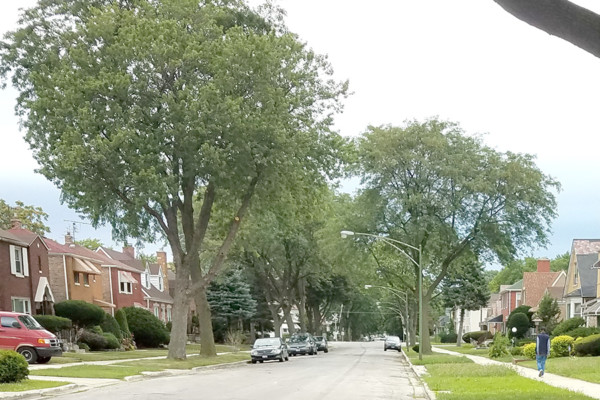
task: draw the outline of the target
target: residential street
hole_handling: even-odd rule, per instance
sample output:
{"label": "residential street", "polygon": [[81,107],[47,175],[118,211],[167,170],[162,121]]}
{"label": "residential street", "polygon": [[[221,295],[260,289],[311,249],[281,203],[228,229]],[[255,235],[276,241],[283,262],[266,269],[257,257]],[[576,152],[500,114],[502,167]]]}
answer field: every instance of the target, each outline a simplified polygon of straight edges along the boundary
{"label": "residential street", "polygon": [[113,385],[89,389],[88,391],[55,396],[60,400],[79,399],[93,400],[98,399],[192,399],[200,398],[214,400],[242,400],[264,398],[287,400],[390,399],[427,399],[426,395],[420,383],[400,353],[393,351],[383,352],[383,342],[351,343],[343,343],[333,342],[328,354],[319,352],[318,356],[301,356],[291,357],[289,362],[266,362],[262,364],[241,364],[215,369],[207,369],[175,376],[145,379],[140,381],[118,383]]}

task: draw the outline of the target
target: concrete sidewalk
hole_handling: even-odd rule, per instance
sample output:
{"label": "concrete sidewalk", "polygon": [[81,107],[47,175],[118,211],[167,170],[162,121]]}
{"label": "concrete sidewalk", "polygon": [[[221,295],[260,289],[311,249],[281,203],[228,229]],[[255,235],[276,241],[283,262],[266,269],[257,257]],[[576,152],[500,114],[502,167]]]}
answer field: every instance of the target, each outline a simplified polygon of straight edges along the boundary
{"label": "concrete sidewalk", "polygon": [[524,377],[542,382],[555,387],[581,393],[595,399],[600,399],[600,384],[575,379],[549,373],[546,372],[543,377],[539,377],[537,370],[499,361],[492,360],[485,357],[464,354],[447,350],[432,345],[433,351],[448,354],[467,357],[477,364],[486,365],[501,365],[513,369],[520,375]]}

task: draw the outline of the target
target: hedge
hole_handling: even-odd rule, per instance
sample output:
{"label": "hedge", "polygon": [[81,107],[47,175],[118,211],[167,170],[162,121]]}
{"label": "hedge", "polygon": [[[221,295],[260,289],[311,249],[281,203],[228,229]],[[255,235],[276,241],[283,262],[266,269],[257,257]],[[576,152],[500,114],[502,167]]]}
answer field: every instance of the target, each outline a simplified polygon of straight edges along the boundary
{"label": "hedge", "polygon": [[105,311],[99,306],[79,300],[67,300],[55,304],[55,311],[57,316],[68,318],[73,322],[73,324],[79,327],[86,327],[99,325],[104,321]]}
{"label": "hedge", "polygon": [[11,350],[0,350],[0,383],[15,383],[27,379],[29,372],[29,365],[23,356],[15,351]]}
{"label": "hedge", "polygon": [[122,309],[126,315],[129,328],[134,337],[135,342],[138,347],[157,347],[163,344],[168,344],[169,340],[169,334],[163,322],[160,320],[149,311],[145,309],[133,307],[127,307]]}
{"label": "hedge", "polygon": [[127,317],[125,313],[122,309],[119,309],[115,314],[115,319],[117,322],[124,337],[129,338],[131,337],[131,333],[128,324]]}
{"label": "hedge", "polygon": [[577,355],[583,356],[587,355],[596,356],[600,356],[600,334],[590,336],[586,337],[575,342],[575,351]]}
{"label": "hedge", "polygon": [[104,332],[102,335],[106,340],[107,342],[106,349],[119,349],[121,348],[121,344],[119,339],[112,333],[108,332]]}
{"label": "hedge", "polygon": [[574,348],[574,338],[570,336],[565,335],[561,335],[551,339],[551,357],[565,357],[570,355],[570,352],[573,352]]}
{"label": "hedge", "polygon": [[458,337],[456,333],[453,332],[448,334],[444,333],[440,334],[440,339],[441,343],[456,343]]}
{"label": "hedge", "polygon": [[37,321],[47,330],[55,334],[63,330],[67,330],[72,328],[72,322],[70,319],[62,317],[51,315],[35,315],[34,317],[36,321]]}
{"label": "hedge", "polygon": [[586,323],[582,317],[575,317],[567,320],[562,321],[556,326],[552,332],[554,336],[566,335],[566,333],[582,326]]}
{"label": "hedge", "polygon": [[79,343],[86,344],[90,350],[95,351],[104,350],[108,348],[108,341],[103,334],[99,334],[91,331],[85,330],[81,335],[79,339]]}
{"label": "hedge", "polygon": [[109,314],[106,314],[103,322],[101,325],[103,332],[113,334],[118,341],[121,342],[123,338],[122,332],[119,324],[115,318]]}
{"label": "hedge", "polygon": [[600,329],[595,327],[578,327],[567,332],[564,334],[575,338],[582,337],[586,337],[600,333]]}
{"label": "hedge", "polygon": [[477,341],[477,343],[481,343],[485,340],[494,338],[493,337],[493,335],[488,331],[474,331],[472,332],[468,332],[466,333],[462,336],[462,340],[467,343],[470,343],[472,339]]}

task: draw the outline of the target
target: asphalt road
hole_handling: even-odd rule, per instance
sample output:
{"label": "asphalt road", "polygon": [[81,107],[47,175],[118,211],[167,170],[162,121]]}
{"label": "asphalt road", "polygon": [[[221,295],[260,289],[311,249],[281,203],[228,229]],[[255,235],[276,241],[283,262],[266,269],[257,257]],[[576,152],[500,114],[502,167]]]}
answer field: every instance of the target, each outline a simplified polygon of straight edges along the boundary
{"label": "asphalt road", "polygon": [[326,354],[321,352],[316,356],[300,356],[290,357],[290,361],[282,363],[277,361],[253,364],[241,364],[215,369],[205,369],[182,375],[154,378],[91,389],[83,392],[60,395],[53,397],[61,400],[82,399],[88,400],[105,399],[123,400],[128,399],[152,400],[173,399],[240,400],[256,399],[295,400],[404,399],[426,398],[418,380],[400,353],[390,350],[383,352],[383,342],[349,343],[330,342],[331,350]]}

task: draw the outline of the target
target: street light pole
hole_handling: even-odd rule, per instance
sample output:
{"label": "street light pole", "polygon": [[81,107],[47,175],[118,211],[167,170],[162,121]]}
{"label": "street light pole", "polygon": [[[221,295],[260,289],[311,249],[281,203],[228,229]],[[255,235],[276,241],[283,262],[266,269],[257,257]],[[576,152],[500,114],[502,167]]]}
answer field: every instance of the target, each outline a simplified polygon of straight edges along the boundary
{"label": "street light pole", "polygon": [[[344,238],[357,235],[371,237],[384,242],[393,247],[412,261],[418,268],[418,285],[419,307],[419,360],[422,360],[423,348],[423,337],[424,333],[423,328],[423,304],[422,281],[422,267],[421,263],[422,259],[422,250],[421,245],[417,247],[404,242],[379,235],[342,230],[340,233],[342,238]],[[394,244],[395,243],[402,245],[417,251],[418,253],[418,261],[413,258],[404,250]]]}

